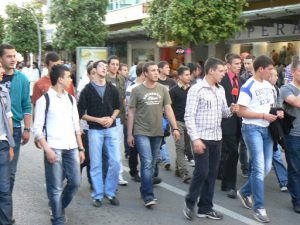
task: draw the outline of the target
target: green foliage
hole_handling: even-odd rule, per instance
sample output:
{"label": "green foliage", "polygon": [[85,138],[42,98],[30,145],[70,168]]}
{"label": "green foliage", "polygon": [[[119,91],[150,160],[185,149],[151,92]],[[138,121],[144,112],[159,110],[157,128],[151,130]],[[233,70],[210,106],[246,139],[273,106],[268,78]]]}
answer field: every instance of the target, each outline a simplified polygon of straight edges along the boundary
{"label": "green foliage", "polygon": [[4,20],[3,17],[0,16],[0,43],[3,43],[5,36],[4,24]]}
{"label": "green foliage", "polygon": [[42,44],[45,39],[44,33],[45,34],[44,30],[42,29],[43,25],[42,26],[43,16],[41,10],[41,4],[37,3],[32,3],[30,4],[24,4],[22,8],[15,5],[7,5],[6,10],[7,18],[5,21],[5,41],[15,46],[18,52],[24,54],[29,52],[36,53],[38,52],[38,41],[37,26],[34,19],[33,15],[27,10],[29,10],[38,18],[41,31]]}
{"label": "green foliage", "polygon": [[175,41],[180,44],[186,44],[193,43],[198,44],[201,42],[217,42],[221,40],[225,40],[233,36],[237,32],[243,29],[245,23],[239,19],[244,7],[247,6],[246,0],[153,0],[149,9],[149,18],[143,19],[143,25],[148,35],[153,38],[158,39],[160,42]]}
{"label": "green foliage", "polygon": [[103,46],[108,33],[106,25],[103,23],[105,19],[104,17],[108,5],[108,1],[104,0],[71,0],[67,1],[63,0],[52,0],[51,5],[51,14],[50,12],[52,22],[56,24],[56,30],[53,42],[56,47],[70,51],[74,51],[76,47],[83,46]]}

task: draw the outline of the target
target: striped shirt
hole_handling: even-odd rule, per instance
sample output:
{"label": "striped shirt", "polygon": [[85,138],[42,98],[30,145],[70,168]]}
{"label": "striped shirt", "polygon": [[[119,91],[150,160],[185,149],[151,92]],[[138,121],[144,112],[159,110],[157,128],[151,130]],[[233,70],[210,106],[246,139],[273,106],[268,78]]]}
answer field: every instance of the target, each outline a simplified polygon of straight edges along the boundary
{"label": "striped shirt", "polygon": [[221,85],[217,85],[212,88],[207,82],[205,78],[191,87],[188,93],[186,106],[185,111],[185,121],[187,129],[192,141],[198,139],[209,140],[213,140],[217,141],[222,139],[222,133],[221,124],[222,118],[230,117],[232,114],[229,107],[227,106],[227,102],[225,96],[225,90]]}

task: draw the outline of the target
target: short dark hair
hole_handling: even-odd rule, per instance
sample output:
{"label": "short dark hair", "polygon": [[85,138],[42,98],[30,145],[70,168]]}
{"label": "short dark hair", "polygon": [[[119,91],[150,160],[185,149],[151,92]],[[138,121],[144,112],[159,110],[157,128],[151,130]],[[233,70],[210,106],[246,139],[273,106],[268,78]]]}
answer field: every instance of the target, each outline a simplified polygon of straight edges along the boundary
{"label": "short dark hair", "polygon": [[111,60],[115,60],[114,59],[119,61],[120,63],[120,61],[119,57],[115,55],[111,55],[108,59],[107,64],[109,65],[111,62]]}
{"label": "short dark hair", "polygon": [[144,63],[142,62],[141,62],[137,64],[136,69],[136,73],[137,77],[141,76],[143,72],[143,67]]}
{"label": "short dark hair", "polygon": [[98,64],[101,63],[107,64],[108,63],[104,60],[99,60],[93,63],[93,68],[97,68]]}
{"label": "short dark hair", "polygon": [[232,53],[228,53],[225,57],[225,59],[226,63],[231,64],[234,59],[241,59],[241,58],[238,54]]}
{"label": "short dark hair", "polygon": [[219,65],[225,65],[225,63],[221,60],[217,58],[212,57],[208,58],[205,62],[204,67],[204,71],[206,75],[207,75],[210,69],[215,70],[217,69]]}
{"label": "short dark hair", "polygon": [[120,71],[122,68],[123,67],[127,67],[128,69],[128,65],[124,63],[120,63],[119,68]]}
{"label": "short dark hair", "polygon": [[246,59],[252,59],[254,61],[256,57],[253,55],[249,55],[244,58]]}
{"label": "short dark hair", "polygon": [[185,71],[190,71],[190,68],[186,66],[180,66],[177,70],[177,76],[183,75]]}
{"label": "short dark hair", "polygon": [[168,65],[170,64],[166,61],[161,61],[157,64],[158,68],[162,68],[166,65]]}
{"label": "short dark hair", "polygon": [[196,65],[193,63],[187,63],[187,67],[189,68],[191,74],[192,73],[196,70]]}
{"label": "short dark hair", "polygon": [[6,49],[14,49],[16,48],[12,45],[7,43],[4,43],[0,45],[0,57],[2,57],[3,56]]}
{"label": "short dark hair", "polygon": [[53,66],[50,72],[50,78],[52,86],[56,85],[58,80],[58,78],[62,77],[63,79],[65,71],[70,71],[67,67],[61,64],[58,64]]}
{"label": "short dark hair", "polygon": [[142,69],[144,73],[147,72],[148,72],[148,68],[151,66],[156,65],[156,63],[152,61],[148,61],[150,62],[147,62],[144,64]]}
{"label": "short dark hair", "polygon": [[87,66],[87,71],[88,75],[91,75],[91,72],[93,68],[94,68],[92,63]]}
{"label": "short dark hair", "polygon": [[273,65],[273,60],[269,57],[265,55],[261,55],[257,57],[253,63],[254,70],[257,71],[261,66],[264,69],[270,65]]}
{"label": "short dark hair", "polygon": [[55,52],[50,52],[46,54],[45,59],[45,63],[48,67],[50,63],[50,61],[52,62],[56,62],[60,60],[60,59],[59,55]]}

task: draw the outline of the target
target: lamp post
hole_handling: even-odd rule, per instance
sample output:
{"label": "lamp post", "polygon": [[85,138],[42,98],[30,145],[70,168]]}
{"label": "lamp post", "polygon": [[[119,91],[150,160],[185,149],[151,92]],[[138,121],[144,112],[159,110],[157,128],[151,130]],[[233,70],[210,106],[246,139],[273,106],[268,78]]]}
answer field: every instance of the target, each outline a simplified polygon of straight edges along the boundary
{"label": "lamp post", "polygon": [[22,6],[17,6],[19,5],[13,4],[17,7],[25,10],[29,12],[33,17],[35,21],[37,27],[38,41],[38,68],[41,69],[41,59],[42,51],[41,34],[40,25],[38,19],[35,14],[34,14],[32,10],[29,9]]}

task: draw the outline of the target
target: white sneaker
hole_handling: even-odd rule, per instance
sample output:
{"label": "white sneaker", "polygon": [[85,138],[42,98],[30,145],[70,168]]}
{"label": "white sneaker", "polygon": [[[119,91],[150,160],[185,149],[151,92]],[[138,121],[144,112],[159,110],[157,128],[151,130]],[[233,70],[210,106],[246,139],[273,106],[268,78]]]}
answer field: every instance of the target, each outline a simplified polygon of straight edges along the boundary
{"label": "white sneaker", "polygon": [[193,159],[189,161],[188,164],[189,166],[194,167],[195,167],[195,161]]}
{"label": "white sneaker", "polygon": [[119,178],[118,184],[121,186],[127,186],[128,182],[129,181],[124,180],[123,178]]}

